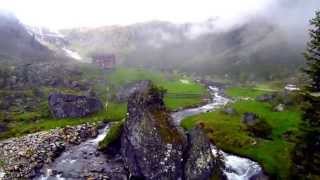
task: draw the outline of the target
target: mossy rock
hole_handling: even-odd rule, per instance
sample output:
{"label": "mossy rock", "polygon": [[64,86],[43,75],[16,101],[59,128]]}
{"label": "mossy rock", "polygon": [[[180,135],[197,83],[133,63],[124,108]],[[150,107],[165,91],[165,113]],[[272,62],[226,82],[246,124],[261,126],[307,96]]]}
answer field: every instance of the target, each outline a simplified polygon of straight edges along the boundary
{"label": "mossy rock", "polygon": [[272,132],[272,127],[263,119],[259,119],[255,124],[251,125],[246,125],[246,130],[250,132],[253,135],[257,137],[264,138],[269,138]]}
{"label": "mossy rock", "polygon": [[107,134],[103,140],[99,142],[98,147],[99,150],[102,151],[106,152],[113,151],[113,148],[116,143],[117,145],[117,141],[120,140],[120,137],[122,133],[124,122],[125,121],[119,121],[121,122],[117,122],[111,123],[109,130]]}

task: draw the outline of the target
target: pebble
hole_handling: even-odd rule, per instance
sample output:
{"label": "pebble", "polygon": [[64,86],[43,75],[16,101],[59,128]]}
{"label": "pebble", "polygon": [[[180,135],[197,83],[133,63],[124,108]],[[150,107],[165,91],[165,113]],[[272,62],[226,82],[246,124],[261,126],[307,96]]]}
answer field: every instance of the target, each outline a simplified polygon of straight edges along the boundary
{"label": "pebble", "polygon": [[69,146],[75,145],[80,143],[90,138],[97,137],[98,131],[95,124],[84,124],[76,126],[73,127],[69,126],[65,128],[58,128],[51,130],[27,135],[22,137],[9,139],[4,141],[0,142],[0,151],[1,157],[4,162],[3,169],[5,173],[4,179],[8,179],[31,178],[35,176],[39,170],[43,165],[51,163],[58,156]]}

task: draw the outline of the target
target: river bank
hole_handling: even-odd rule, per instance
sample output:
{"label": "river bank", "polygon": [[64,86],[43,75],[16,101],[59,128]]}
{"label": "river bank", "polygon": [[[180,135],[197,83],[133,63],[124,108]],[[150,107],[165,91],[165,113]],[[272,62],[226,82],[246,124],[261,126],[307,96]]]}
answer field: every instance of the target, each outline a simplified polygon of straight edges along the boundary
{"label": "river bank", "polygon": [[90,138],[96,137],[98,133],[97,126],[96,124],[85,124],[77,126],[62,128],[58,128],[47,131],[31,134],[21,137],[17,138],[13,138],[0,142],[1,166],[3,170],[1,179],[31,178],[37,175],[39,170],[43,166],[47,164],[51,163],[65,150]]}

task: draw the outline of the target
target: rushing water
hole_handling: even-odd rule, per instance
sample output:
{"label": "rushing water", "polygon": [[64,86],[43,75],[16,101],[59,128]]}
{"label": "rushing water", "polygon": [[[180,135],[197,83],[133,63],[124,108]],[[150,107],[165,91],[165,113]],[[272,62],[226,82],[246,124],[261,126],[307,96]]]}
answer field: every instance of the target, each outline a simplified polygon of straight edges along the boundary
{"label": "rushing water", "polygon": [[105,137],[109,130],[109,126],[104,127],[106,128],[100,130],[99,134],[96,138],[88,140],[84,142],[79,145],[73,147],[62,153],[62,155],[55,160],[50,166],[42,169],[42,175],[35,179],[42,180],[59,180],[66,179],[70,180],[83,179],[91,173],[95,173],[102,176],[107,175],[111,172],[119,172],[120,176],[123,171],[122,164],[114,159],[110,161],[107,161],[108,158],[102,153],[97,150],[98,144]]}
{"label": "rushing water", "polygon": [[[225,161],[226,168],[224,172],[229,180],[248,180],[254,176],[262,173],[262,169],[259,164],[249,159],[233,155],[220,151]],[[175,125],[179,126],[182,120],[187,117],[190,116],[218,109],[230,102],[231,100],[221,95],[222,93],[220,89],[216,87],[209,86],[209,92],[211,96],[211,102],[203,106],[195,108],[187,109],[173,113],[172,116],[174,120]],[[213,144],[212,149],[213,154],[216,154],[217,150]]]}
{"label": "rushing water", "polygon": [[[117,164],[114,160],[109,164],[105,156],[97,151],[98,142],[104,138],[108,132],[108,126],[104,129],[100,130],[98,137],[85,142],[68,150],[55,160],[55,162],[48,167],[43,168],[43,175],[38,179],[42,180],[53,179],[78,179],[82,178],[81,174],[85,171],[94,171],[98,173],[108,174],[108,172],[114,172],[115,169],[120,169],[118,174],[121,174],[121,164]],[[249,159],[233,155],[220,151],[225,161],[226,168],[224,172],[229,180],[249,180],[254,176],[262,172],[262,169],[259,164]],[[176,112],[172,114],[175,123],[178,127],[181,121],[186,117],[214,110],[223,106],[230,102],[231,100],[222,96],[219,88],[209,86],[209,92],[212,98],[210,103],[200,107],[187,109]],[[218,153],[216,147],[212,144],[212,153],[214,154]]]}

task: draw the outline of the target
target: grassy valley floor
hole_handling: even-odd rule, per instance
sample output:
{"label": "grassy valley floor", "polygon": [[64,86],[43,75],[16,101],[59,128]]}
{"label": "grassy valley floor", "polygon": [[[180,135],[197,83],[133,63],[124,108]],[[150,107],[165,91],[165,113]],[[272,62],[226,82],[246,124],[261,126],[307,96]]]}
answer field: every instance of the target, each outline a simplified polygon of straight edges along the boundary
{"label": "grassy valley floor", "polygon": [[[0,113],[0,122],[5,120],[8,126],[8,130],[0,134],[0,139],[4,139],[45,130],[72,125],[82,124],[87,122],[110,121],[118,121],[125,118],[127,110],[126,103],[120,103],[115,101],[113,97],[120,87],[128,83],[140,80],[152,80],[157,86],[161,86],[168,91],[165,97],[165,104],[170,110],[174,110],[197,105],[202,103],[207,94],[206,88],[200,84],[194,82],[189,78],[180,74],[157,72],[159,71],[150,71],[142,69],[128,68],[123,68],[119,67],[112,71],[107,72],[91,65],[80,66],[80,71],[83,72],[83,79],[94,82],[94,90],[99,98],[106,107],[100,112],[84,118],[74,118],[56,119],[52,118],[48,107],[47,98],[50,93],[55,92],[59,92],[73,94],[80,94],[83,92],[79,92],[68,89],[44,87],[40,87],[44,93],[44,97],[41,101],[38,108],[33,111],[21,111],[18,109],[11,113],[4,112]],[[28,95],[32,98],[37,96],[28,90]]]}
{"label": "grassy valley floor", "polygon": [[[294,145],[294,141],[295,137],[298,133],[298,127],[301,120],[301,113],[298,107],[293,106],[282,112],[277,112],[273,110],[274,106],[268,103],[256,101],[255,98],[260,95],[271,92],[252,87],[245,88],[240,87],[226,89],[226,94],[237,101],[230,106],[238,112],[234,115],[229,115],[222,111],[211,112],[189,117],[182,121],[182,126],[187,129],[191,128],[196,124],[202,122],[208,130],[208,135],[218,147],[226,151],[253,159],[261,164],[267,173],[278,179],[288,179],[290,174],[291,162],[290,154]],[[241,121],[244,112],[251,112],[256,114],[261,118],[265,119],[272,128],[272,135],[267,139],[258,138],[251,135],[246,130],[244,125]]]}

